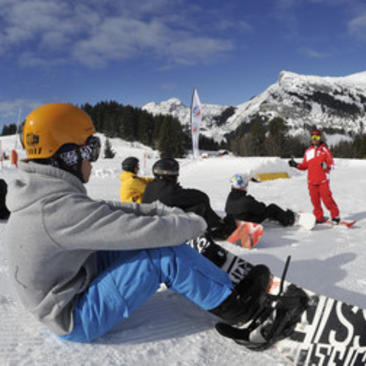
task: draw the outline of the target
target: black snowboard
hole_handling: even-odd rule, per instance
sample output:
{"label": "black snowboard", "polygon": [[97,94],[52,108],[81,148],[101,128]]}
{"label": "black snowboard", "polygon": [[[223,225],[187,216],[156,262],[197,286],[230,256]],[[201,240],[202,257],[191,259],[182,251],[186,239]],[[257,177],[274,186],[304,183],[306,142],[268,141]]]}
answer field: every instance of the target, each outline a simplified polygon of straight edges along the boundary
{"label": "black snowboard", "polygon": [[[358,307],[311,291],[286,281],[282,282],[281,290],[281,278],[275,277],[264,308],[259,310],[255,320],[241,328],[237,328],[221,323],[217,324],[217,329],[222,335],[230,338],[252,350],[261,350],[274,346],[279,352],[296,366],[320,366],[324,365],[351,366],[366,366],[366,310]],[[188,243],[228,273],[234,284],[239,283],[247,274],[253,266],[250,262],[236,256],[204,236]]]}

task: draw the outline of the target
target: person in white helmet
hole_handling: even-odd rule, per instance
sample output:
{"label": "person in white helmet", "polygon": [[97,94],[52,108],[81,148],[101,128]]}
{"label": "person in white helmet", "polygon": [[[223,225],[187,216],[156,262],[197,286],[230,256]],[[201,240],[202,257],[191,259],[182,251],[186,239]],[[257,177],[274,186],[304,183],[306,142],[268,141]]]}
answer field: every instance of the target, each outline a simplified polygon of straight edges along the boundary
{"label": "person in white helmet", "polygon": [[242,221],[248,221],[258,223],[260,223],[267,219],[273,220],[278,222],[284,226],[289,226],[295,224],[295,213],[291,210],[284,210],[276,204],[272,203],[268,205],[255,199],[255,198],[247,193],[249,181],[252,180],[248,174],[243,174],[237,173],[230,179],[231,186],[231,190],[226,200],[225,209],[227,215],[231,215],[235,220]]}

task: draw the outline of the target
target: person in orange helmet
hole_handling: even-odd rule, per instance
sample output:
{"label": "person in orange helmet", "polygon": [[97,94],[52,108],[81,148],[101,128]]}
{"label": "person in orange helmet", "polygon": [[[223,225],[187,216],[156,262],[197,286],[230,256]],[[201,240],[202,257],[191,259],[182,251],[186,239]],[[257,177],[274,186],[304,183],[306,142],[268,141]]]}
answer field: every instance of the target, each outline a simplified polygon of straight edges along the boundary
{"label": "person in orange helmet", "polygon": [[98,158],[101,146],[93,122],[83,110],[70,104],[62,103],[50,103],[37,108],[27,116],[21,132],[21,139],[28,158],[19,162],[19,174],[9,185],[7,203],[11,213],[4,238],[7,254],[9,277],[13,287],[25,309],[52,332],[64,340],[80,342],[89,342],[100,337],[127,318],[164,284],[169,288],[197,305],[231,324],[242,323],[251,319],[262,305],[271,277],[268,266],[256,265],[241,282],[235,285],[227,273],[185,243],[203,234],[207,227],[205,220],[197,214],[166,206],[159,202],[148,204],[126,203],[115,201],[96,200],[88,196],[84,185],[88,182],[92,171],[92,165]]}

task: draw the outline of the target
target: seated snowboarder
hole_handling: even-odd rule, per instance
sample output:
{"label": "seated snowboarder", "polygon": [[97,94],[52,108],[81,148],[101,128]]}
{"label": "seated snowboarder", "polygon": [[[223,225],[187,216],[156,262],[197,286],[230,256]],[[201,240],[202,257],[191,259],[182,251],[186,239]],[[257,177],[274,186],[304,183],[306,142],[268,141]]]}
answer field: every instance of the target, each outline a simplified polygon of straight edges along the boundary
{"label": "seated snowboarder", "polygon": [[205,220],[193,213],[187,213],[175,207],[168,207],[159,202],[148,204],[124,203],[113,201],[99,201],[88,197],[84,186],[89,180],[93,163],[99,158],[100,144],[92,121],[86,113],[73,105],[61,103],[50,103],[37,108],[28,115],[21,130],[21,140],[26,150],[27,159],[19,163],[19,176],[9,184],[8,205],[11,212],[4,239],[7,251],[9,277],[20,301],[29,312],[52,332],[67,340],[79,342],[89,342],[101,336],[128,317],[159,289],[161,283],[206,310],[218,316],[228,323],[233,324],[251,319],[261,306],[265,292],[270,281],[270,272],[265,265],[255,266],[247,277],[235,286],[228,275],[184,242],[203,233],[207,226]]}
{"label": "seated snowboarder", "polygon": [[221,218],[211,207],[209,198],[207,194],[197,189],[191,189],[184,188],[178,183],[179,169],[179,164],[174,158],[164,158],[157,161],[153,166],[154,180],[147,185],[142,200],[143,203],[150,203],[158,200],[167,206],[178,207],[187,212],[193,212],[203,217],[208,225],[208,232],[214,239],[223,240],[227,238],[236,228],[234,220],[230,217]]}
{"label": "seated snowboarder", "polygon": [[264,203],[258,201],[252,196],[247,194],[248,185],[250,180],[249,175],[243,174],[235,174],[231,179],[231,191],[228,196],[226,201],[225,208],[227,215],[231,215],[235,220],[248,221],[257,223],[261,223],[266,219],[277,221],[284,226],[289,226],[295,224],[295,213],[290,210],[284,210],[274,203],[267,205]]}
{"label": "seated snowboarder", "polygon": [[121,184],[120,189],[120,197],[122,202],[134,202],[141,203],[142,198],[146,185],[154,178],[142,177],[138,176],[139,166],[139,160],[135,157],[131,156],[123,160],[122,165],[123,172],[120,175]]}

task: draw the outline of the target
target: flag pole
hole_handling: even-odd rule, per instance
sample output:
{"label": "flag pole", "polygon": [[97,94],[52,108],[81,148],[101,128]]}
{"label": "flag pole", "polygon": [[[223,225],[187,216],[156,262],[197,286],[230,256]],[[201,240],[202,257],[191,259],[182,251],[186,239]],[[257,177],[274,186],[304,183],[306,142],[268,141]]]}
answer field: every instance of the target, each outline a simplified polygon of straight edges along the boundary
{"label": "flag pole", "polygon": [[192,127],[193,121],[193,109],[194,93],[196,89],[194,87],[191,100],[190,113],[190,125],[191,131],[192,149],[192,157],[195,158],[194,153],[194,144],[193,139],[194,141],[193,132],[193,125]]}
{"label": "flag pole", "polygon": [[15,142],[14,149],[17,149],[18,137],[20,123],[21,109],[22,111],[21,107],[19,107],[18,112],[17,125],[15,137]]}
{"label": "flag pole", "polygon": [[197,89],[194,89],[193,92],[191,108],[191,122],[192,144],[192,150],[193,158],[199,158],[199,136],[200,126],[202,118],[202,112],[201,103],[198,94]]}

